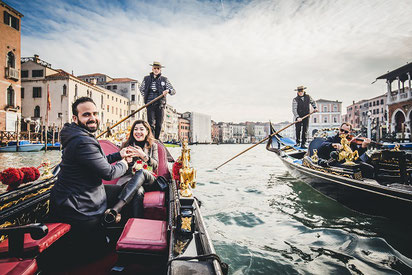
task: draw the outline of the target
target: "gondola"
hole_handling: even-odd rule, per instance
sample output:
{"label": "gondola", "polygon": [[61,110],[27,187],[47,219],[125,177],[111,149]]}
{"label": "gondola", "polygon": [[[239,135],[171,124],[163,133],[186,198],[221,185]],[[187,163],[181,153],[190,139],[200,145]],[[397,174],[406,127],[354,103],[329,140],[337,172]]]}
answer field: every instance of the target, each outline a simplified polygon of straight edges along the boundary
{"label": "gondola", "polygon": [[[181,164],[189,173],[190,186],[178,185],[169,163],[167,149],[159,142],[159,166],[157,173],[168,179],[168,184],[164,191],[154,191],[145,193],[143,219],[131,219],[107,228],[110,243],[108,251],[96,258],[82,259],[75,257],[78,252],[75,247],[70,247],[70,225],[66,224],[49,222],[49,201],[50,191],[57,178],[59,167],[44,173],[40,179],[0,195],[0,274],[141,274],[227,274],[227,265],[222,263],[215,251],[205,226],[200,209],[200,203],[191,193],[194,186],[194,170],[188,165],[189,150],[186,143],[182,148]],[[100,140],[102,148],[106,154],[119,150],[115,145],[106,140]],[[114,184],[113,180],[104,184]]]}
{"label": "gondola", "polygon": [[412,213],[412,187],[411,182],[412,160],[411,154],[405,151],[385,149],[376,151],[370,155],[374,171],[374,178],[372,179],[363,177],[361,170],[358,165],[351,165],[339,167],[333,167],[319,161],[316,151],[325,138],[315,138],[310,144],[308,150],[304,150],[294,147],[283,142],[283,137],[275,134],[268,141],[266,148],[269,151],[274,153],[282,162],[293,176],[307,184],[319,192],[351,209],[365,214],[385,217],[391,219],[410,221],[410,216]]}

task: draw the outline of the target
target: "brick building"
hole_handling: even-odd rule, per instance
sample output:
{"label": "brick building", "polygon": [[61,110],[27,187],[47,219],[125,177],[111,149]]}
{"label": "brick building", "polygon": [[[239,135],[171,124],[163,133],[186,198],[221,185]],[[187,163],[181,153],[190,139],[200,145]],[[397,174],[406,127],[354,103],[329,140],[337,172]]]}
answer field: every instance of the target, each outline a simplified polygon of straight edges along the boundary
{"label": "brick building", "polygon": [[15,131],[17,124],[21,116],[21,101],[20,97],[21,89],[20,68],[21,48],[21,18],[24,16],[19,12],[2,1],[0,0],[0,17],[2,17],[0,24],[0,65],[1,63],[4,69],[0,74],[0,130],[5,131]]}

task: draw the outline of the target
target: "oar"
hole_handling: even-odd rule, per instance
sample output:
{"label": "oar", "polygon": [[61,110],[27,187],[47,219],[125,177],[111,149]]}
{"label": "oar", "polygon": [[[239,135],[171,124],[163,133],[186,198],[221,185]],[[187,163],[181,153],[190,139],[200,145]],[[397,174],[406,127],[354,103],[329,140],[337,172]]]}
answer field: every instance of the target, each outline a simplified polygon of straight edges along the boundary
{"label": "oar", "polygon": [[[216,170],[218,169],[227,163],[231,161],[242,154],[250,150],[260,144],[264,142],[270,138],[288,128],[293,125],[300,122],[296,121],[286,126],[278,131],[273,133],[264,139],[248,148],[240,153],[236,155],[227,161],[215,168]],[[315,110],[301,118],[303,119],[302,120],[308,117],[315,112]]]}
{"label": "oar", "polygon": [[152,104],[160,99],[166,95],[164,94],[162,94],[160,95],[151,101],[141,107],[126,117],[125,117],[116,123],[112,126],[110,127],[105,131],[99,134],[97,137],[98,138],[100,137],[118,125],[134,115],[138,112]]}

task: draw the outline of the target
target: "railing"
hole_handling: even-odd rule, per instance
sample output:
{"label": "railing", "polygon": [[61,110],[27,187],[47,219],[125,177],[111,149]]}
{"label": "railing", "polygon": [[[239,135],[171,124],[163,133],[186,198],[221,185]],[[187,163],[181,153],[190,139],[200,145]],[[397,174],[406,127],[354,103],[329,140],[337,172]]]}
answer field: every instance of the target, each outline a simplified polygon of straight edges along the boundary
{"label": "railing", "polygon": [[[43,133],[41,132],[25,132],[25,131],[19,133],[19,140],[39,141],[42,141],[43,139]],[[17,139],[17,132],[13,131],[0,131],[0,139],[1,143],[6,143],[10,141],[16,141]]]}
{"label": "railing", "polygon": [[51,64],[44,61],[38,58],[32,57],[25,57],[21,58],[21,63],[25,63],[29,61],[33,61],[34,62],[42,65],[46,67],[51,68]]}
{"label": "railing", "polygon": [[15,80],[19,80],[19,71],[17,69],[9,67],[4,68],[6,69],[6,78],[14,79]]}

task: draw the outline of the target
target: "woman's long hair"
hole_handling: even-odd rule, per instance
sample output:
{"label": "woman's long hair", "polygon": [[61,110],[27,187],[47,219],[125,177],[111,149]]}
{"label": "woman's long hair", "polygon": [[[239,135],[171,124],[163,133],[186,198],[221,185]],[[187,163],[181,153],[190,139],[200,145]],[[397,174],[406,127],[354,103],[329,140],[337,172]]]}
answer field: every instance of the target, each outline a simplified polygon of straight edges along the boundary
{"label": "woman's long hair", "polygon": [[155,139],[152,133],[150,125],[145,121],[143,120],[136,120],[132,125],[129,135],[128,139],[126,141],[122,146],[122,148],[124,148],[137,142],[133,135],[135,126],[138,124],[142,124],[147,130],[148,133],[145,138],[145,147],[147,148],[151,148],[152,144],[154,143]]}

